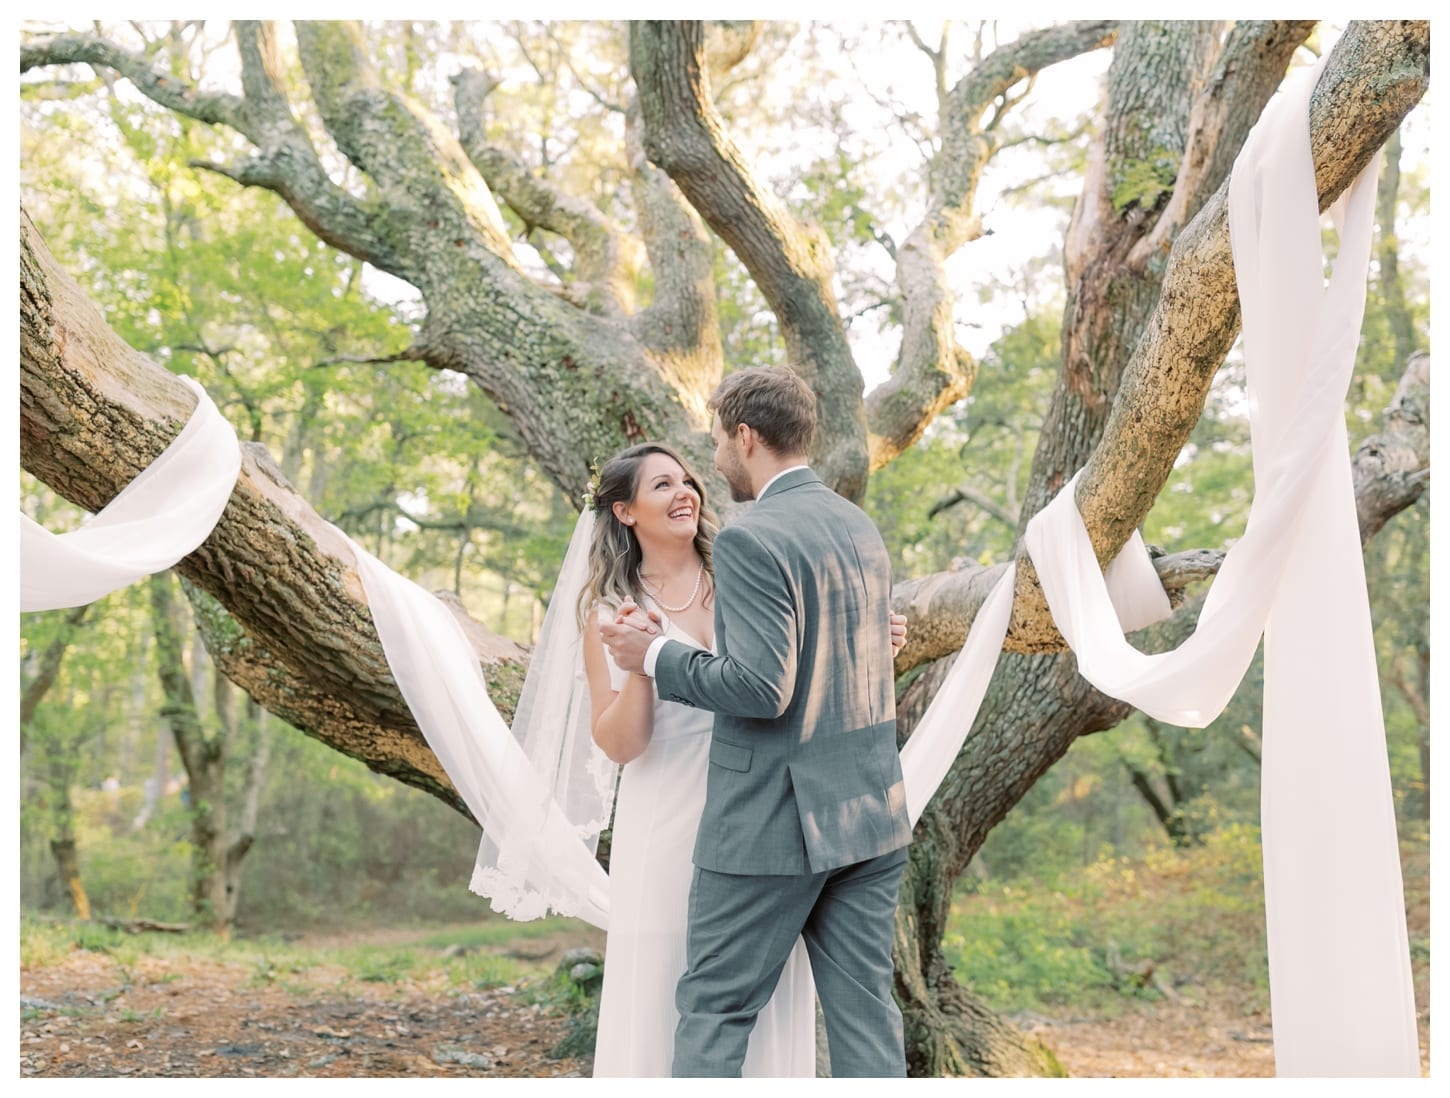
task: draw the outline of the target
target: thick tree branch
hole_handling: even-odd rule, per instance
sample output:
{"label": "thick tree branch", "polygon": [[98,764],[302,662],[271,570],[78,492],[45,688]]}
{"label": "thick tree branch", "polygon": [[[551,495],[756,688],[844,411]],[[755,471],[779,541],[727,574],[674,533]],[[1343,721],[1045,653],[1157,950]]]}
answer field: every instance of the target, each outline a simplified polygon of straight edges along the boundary
{"label": "thick tree branch", "polygon": [[[1392,402],[1385,411],[1385,430],[1360,445],[1352,464],[1362,544],[1367,542],[1393,516],[1416,501],[1429,481],[1429,355],[1413,355]],[[959,648],[984,600],[1005,568],[1006,564],[944,573],[898,584],[893,592],[893,608],[911,618],[907,647],[897,656],[897,673],[903,673],[923,662],[944,657]],[[1153,561],[1159,579],[1175,607],[1183,602],[1188,586],[1216,576],[1226,553],[1219,549],[1197,549],[1156,556]]]}
{"label": "thick tree branch", "polygon": [[1430,354],[1421,351],[1410,357],[1391,403],[1384,412],[1382,430],[1361,443],[1353,457],[1352,467],[1361,540],[1364,544],[1393,516],[1419,499],[1428,486],[1430,474]]}
{"label": "thick tree branch", "polygon": [[138,90],[159,105],[209,124],[229,126],[250,140],[257,149],[257,155],[228,164],[193,160],[192,166],[220,173],[245,186],[259,186],[276,192],[320,239],[394,274],[401,274],[400,256],[377,230],[386,213],[381,205],[359,201],[331,181],[307,135],[294,116],[282,85],[276,41],[270,24],[239,20],[233,27],[240,59],[244,98],[218,92],[206,94],[177,78],[155,72],[148,56],[125,51],[113,43],[90,36],[65,36],[21,49],[22,72],[38,66],[84,61],[128,78]]}
{"label": "thick tree branch", "polygon": [[492,190],[529,226],[537,226],[567,238],[576,256],[571,297],[586,310],[615,316],[633,312],[635,288],[642,259],[637,241],[616,226],[592,204],[560,190],[531,172],[518,158],[486,140],[482,104],[498,81],[476,69],[462,71],[452,78],[462,148]]}
{"label": "thick tree branch", "polygon": [[1234,23],[1211,76],[1195,99],[1190,112],[1186,145],[1168,204],[1151,229],[1134,247],[1127,262],[1137,270],[1167,251],[1182,227],[1226,177],[1250,129],[1279,84],[1292,55],[1314,30],[1315,21],[1246,21]]}
{"label": "thick tree branch", "polygon": [[[392,682],[347,545],[291,488],[260,446],[243,445],[243,467],[231,500],[209,538],[174,569],[224,606],[226,615],[197,616],[218,666],[262,706],[337,750],[464,810]],[[195,397],[176,377],[124,344],[54,260],[23,212],[21,220],[21,466],[78,506],[96,512],[157,457],[190,416]],[[521,684],[526,654],[517,646],[470,622],[467,626],[497,705],[507,714]]]}
{"label": "thick tree branch", "polygon": [[631,320],[631,330],[663,368],[697,421],[705,427],[711,418],[704,404],[723,374],[723,360],[712,244],[703,222],[668,175],[650,162],[644,151],[638,97],[626,111],[626,151],[641,234],[655,279],[653,301]]}
{"label": "thick tree branch", "polygon": [[1118,34],[1116,21],[1072,23],[1032,33],[991,53],[947,93],[943,102],[940,145],[930,164],[931,191],[925,216],[896,251],[896,278],[903,304],[902,341],[892,376],[872,391],[866,401],[871,469],[882,467],[916,442],[935,416],[967,395],[976,376],[977,363],[955,340],[954,296],[947,280],[946,262],[962,245],[981,236],[982,227],[974,205],[982,173],[1001,144],[986,119],[988,110],[1006,110],[1001,101],[1011,87],[1051,65],[1112,44]]}
{"label": "thick tree branch", "polygon": [[[235,32],[243,62],[247,123],[256,137],[257,155],[239,164],[208,166],[245,184],[264,186],[276,191],[319,238],[415,285],[428,308],[409,357],[466,375],[510,418],[546,473],[574,497],[588,480],[590,463],[642,437],[673,438],[712,481],[708,436],[699,406],[719,375],[718,326],[713,313],[713,286],[695,288],[702,319],[694,336],[686,336],[664,316],[658,329],[591,315],[534,282],[520,269],[489,189],[454,137],[420,105],[381,86],[355,24],[298,23],[298,49],[324,125],[342,153],[362,172],[369,198],[357,199],[329,180],[306,132],[286,107],[285,88],[268,24],[238,23]],[[723,60],[739,56],[751,34],[738,28],[724,36]]]}
{"label": "thick tree branch", "polygon": [[[1220,54],[1219,28],[1213,23],[1177,21],[1164,24],[1125,22],[1107,74],[1103,123],[1090,145],[1085,181],[1075,203],[1064,245],[1065,301],[1057,381],[1044,412],[1019,521],[1030,519],[1086,461],[1099,441],[1129,359],[1162,291],[1163,263],[1135,272],[1124,260],[1161,214],[1187,142],[1193,102]],[[1244,108],[1256,116],[1259,104],[1248,103]]]}
{"label": "thick tree branch", "polygon": [[[1420,352],[1410,357],[1390,405],[1384,410],[1384,429],[1361,444],[1351,462],[1361,540],[1364,545],[1394,516],[1417,500],[1428,484],[1430,455],[1429,412],[1430,355]],[[897,656],[896,668],[898,675],[924,662],[939,659],[960,648],[983,601],[1008,565],[1002,564],[940,573],[895,585],[892,609],[909,617],[908,645]],[[1227,551],[1219,549],[1196,549],[1166,554],[1150,546],[1157,575],[1175,608],[1183,605],[1188,586],[1216,576]],[[1017,567],[1030,567],[1030,560],[1023,558]]]}
{"label": "thick tree branch", "polygon": [[155,70],[148,56],[128,51],[113,43],[92,35],[62,35],[23,46],[20,51],[20,70],[22,74],[40,66],[83,63],[112,70],[131,81],[142,94],[173,111],[204,123],[226,125],[249,137],[253,137],[244,100],[238,97],[221,91],[205,92],[178,78]]}
{"label": "thick tree branch", "polygon": [[517,270],[511,242],[491,193],[455,138],[436,118],[406,95],[386,90],[374,71],[360,29],[355,23],[306,21],[296,24],[299,55],[322,120],[343,154],[378,185],[386,201],[391,235],[408,239],[408,245],[398,249],[416,269],[407,278],[412,282],[424,277],[438,251],[478,252],[477,259],[499,261]]}
{"label": "thick tree branch", "polygon": [[830,244],[818,227],[800,223],[777,198],[763,189],[725,130],[709,94],[702,25],[694,22],[637,21],[630,24],[630,66],[639,90],[646,153],[673,179],[695,209],[743,262],[777,317],[791,364],[818,394],[822,427],[816,436],[828,450],[813,455],[813,464],[833,488],[852,499],[864,494],[867,466],[862,380],[847,341],[833,287],[834,268]]}
{"label": "thick tree branch", "polygon": [[[960,649],[983,602],[1009,565],[1005,563],[988,566],[974,565],[899,583],[893,588],[893,610],[909,617],[908,643],[895,659],[898,676],[928,661],[940,659]],[[1214,549],[1195,549],[1153,557],[1153,563],[1159,579],[1175,608],[1183,604],[1189,585],[1213,578],[1221,565],[1226,551]],[[1067,650],[1064,641],[1057,650]]]}

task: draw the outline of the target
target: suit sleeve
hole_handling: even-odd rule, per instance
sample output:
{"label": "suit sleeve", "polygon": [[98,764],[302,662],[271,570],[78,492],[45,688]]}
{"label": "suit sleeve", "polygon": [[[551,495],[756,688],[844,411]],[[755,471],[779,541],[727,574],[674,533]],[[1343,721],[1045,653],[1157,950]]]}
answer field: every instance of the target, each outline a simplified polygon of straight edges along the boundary
{"label": "suit sleeve", "polygon": [[655,670],[660,697],[737,717],[772,718],[783,714],[793,698],[797,669],[797,608],[790,586],[779,564],[752,533],[740,527],[727,527],[716,537],[714,555],[716,594],[717,645],[723,656],[676,643],[667,643],[661,649]]}

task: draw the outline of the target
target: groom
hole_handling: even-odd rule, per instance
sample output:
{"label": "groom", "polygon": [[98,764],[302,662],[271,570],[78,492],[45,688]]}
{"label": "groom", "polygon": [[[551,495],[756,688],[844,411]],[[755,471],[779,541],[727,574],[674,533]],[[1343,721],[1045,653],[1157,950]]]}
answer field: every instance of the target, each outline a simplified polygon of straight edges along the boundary
{"label": "groom", "polygon": [[890,564],[881,536],[863,512],[825,486],[806,463],[815,429],[815,395],[792,370],[771,367],[740,370],[724,379],[710,399],[717,463],[737,501],[759,501],[714,539],[716,654],[649,634],[622,620],[601,626],[604,639],[621,669],[653,675],[661,698],[715,712],[705,804],[694,853],[685,974],[678,984],[674,1076],[738,1076],[756,1016],[769,999],[798,936],[805,938],[826,1024],[834,1077],[905,1075],[902,1020],[892,995],[894,913],[910,835],[896,742],[890,614]]}

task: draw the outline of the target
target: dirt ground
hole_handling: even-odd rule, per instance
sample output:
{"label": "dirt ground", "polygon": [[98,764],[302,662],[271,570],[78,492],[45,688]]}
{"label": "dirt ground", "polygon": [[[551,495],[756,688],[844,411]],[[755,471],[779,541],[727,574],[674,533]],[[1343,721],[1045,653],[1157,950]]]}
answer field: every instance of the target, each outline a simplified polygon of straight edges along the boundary
{"label": "dirt ground", "polygon": [[[258,979],[257,967],[196,958],[163,960],[147,957],[128,970],[103,953],[76,951],[59,964],[21,970],[20,1076],[25,1077],[587,1077],[588,1060],[552,1059],[547,1054],[567,1033],[567,1018],[524,1000],[512,987],[465,992],[438,982],[369,983],[320,966],[286,978]],[[528,941],[529,959],[545,962],[579,941]]]}
{"label": "dirt ground", "polygon": [[[344,971],[315,968],[296,978],[258,979],[257,967],[196,959],[162,961],[148,957],[127,970],[106,954],[76,951],[59,964],[21,971],[20,1075],[26,1077],[577,1077],[591,1074],[587,1059],[551,1059],[547,1053],[565,1036],[567,1021],[508,988],[469,992],[419,981],[394,984],[361,982]],[[1233,1002],[1185,1002],[1131,1002],[1114,1018],[1021,1016],[1013,1020],[1052,1049],[1071,1075],[1081,1077],[1248,1077],[1274,1074],[1268,1012]],[[545,963],[579,941],[527,942],[530,958]],[[1421,1059],[1428,1073],[1428,1048]]]}

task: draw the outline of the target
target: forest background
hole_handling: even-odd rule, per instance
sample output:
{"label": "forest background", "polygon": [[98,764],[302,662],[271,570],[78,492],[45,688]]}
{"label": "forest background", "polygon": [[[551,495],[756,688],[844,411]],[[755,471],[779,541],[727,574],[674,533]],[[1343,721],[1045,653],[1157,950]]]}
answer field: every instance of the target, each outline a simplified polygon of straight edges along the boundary
{"label": "forest background", "polygon": [[[509,416],[465,376],[406,357],[425,312],[415,289],[313,236],[275,194],[196,167],[235,153],[235,137],[156,105],[105,67],[38,67],[22,80],[20,196],[41,237],[127,343],[206,386],[243,438],[263,445],[309,504],[405,575],[452,596],[491,631],[527,646],[534,639],[577,508]],[[466,890],[477,829],[441,799],[375,772],[268,714],[218,671],[196,617],[206,603],[167,574],[75,611],[23,616],[20,629],[19,908],[28,917],[79,913],[203,925],[237,936],[478,920],[487,905]],[[1023,1009],[1086,989],[1123,991],[1122,955],[1164,955],[1164,945],[1054,914],[1053,902],[1185,857],[1223,870],[1197,897],[1224,918],[1262,912],[1257,850],[1261,665],[1257,659],[1227,712],[1202,731],[1166,727],[1139,713],[1076,741],[989,832],[958,881],[946,948],[960,975],[996,1009]],[[885,536],[899,582],[1010,558],[1062,352],[1064,239],[1097,126],[1108,48],[1057,63],[999,99],[999,148],[982,174],[976,203],[987,233],[948,261],[959,345],[978,361],[969,397],[947,407],[898,457],[873,472],[860,499]],[[916,184],[940,148],[934,104],[952,65],[965,72],[1012,36],[994,26],[835,25],[769,23],[717,91],[716,106],[767,188],[833,242],[840,313],[869,390],[889,373],[903,307],[892,281],[895,249],[921,214]],[[453,73],[472,66],[492,74],[489,140],[518,164],[616,218],[622,211],[621,110],[629,82],[625,35],[617,24],[367,24],[366,40],[379,73],[445,117],[455,110]],[[1365,333],[1346,412],[1352,446],[1376,433],[1415,352],[1429,351],[1429,101],[1426,97],[1387,145]],[[1428,849],[1430,633],[1428,489],[1365,545],[1397,820],[1410,850]],[[1232,353],[1142,532],[1153,545],[1228,547],[1242,530],[1253,490],[1240,364]],[[732,248],[708,237],[723,359],[730,367],[787,360],[775,312]],[[218,23],[101,26],[99,30],[184,81],[204,85],[235,80],[234,48]],[[500,213],[529,277],[568,285],[579,250],[516,200]],[[20,508],[53,530],[75,527],[83,512],[22,472]],[[1223,943],[1249,983],[1263,989],[1262,941]],[[1184,927],[1213,914],[1206,905],[1178,913]],[[63,28],[25,24],[21,42]],[[1428,931],[1411,939],[1420,960],[1428,956]],[[1300,64],[1329,39],[1299,49]]]}

